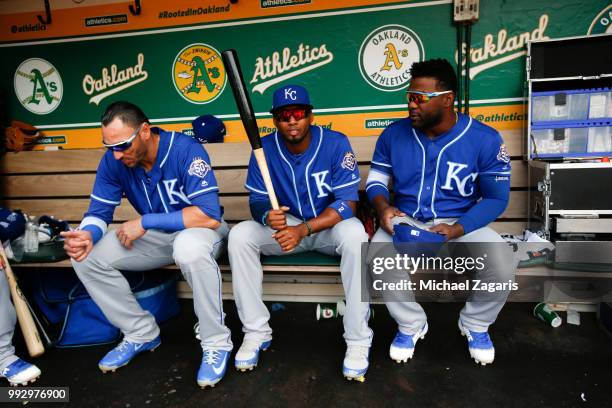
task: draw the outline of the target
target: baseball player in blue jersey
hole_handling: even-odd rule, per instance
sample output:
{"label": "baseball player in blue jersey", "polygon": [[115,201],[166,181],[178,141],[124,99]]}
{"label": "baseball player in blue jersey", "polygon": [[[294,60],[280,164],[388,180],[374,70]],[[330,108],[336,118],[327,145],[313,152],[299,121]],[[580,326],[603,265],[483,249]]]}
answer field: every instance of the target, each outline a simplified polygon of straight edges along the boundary
{"label": "baseball player in blue jersey", "polygon": [[273,95],[272,115],[277,131],[261,139],[275,191],[282,208],[273,211],[256,159],[251,156],[245,187],[249,190],[252,220],[241,223],[231,229],[228,246],[235,300],[245,335],[243,342],[235,357],[235,367],[243,372],[257,366],[260,351],[269,348],[272,338],[272,331],[268,323],[270,315],[262,299],[262,287],[263,273],[259,255],[281,255],[312,250],[342,257],[340,268],[346,299],[346,312],[344,318],[344,338],[348,346],[342,371],[347,378],[363,379],[368,366],[368,357],[372,336],[368,323],[369,305],[361,301],[360,280],[361,246],[368,238],[361,221],[354,217],[360,179],[356,159],[346,135],[313,125],[312,106],[306,89],[296,85],[286,85],[276,90]]}
{"label": "baseball player in blue jersey", "polygon": [[[148,350],[152,351],[160,345],[160,331],[153,316],[139,306],[120,270],[133,271],[150,270],[176,262],[193,291],[194,308],[199,321],[203,356],[196,382],[202,387],[213,386],[223,377],[232,347],[229,329],[225,326],[221,295],[221,278],[216,259],[223,249],[229,226],[223,221],[218,198],[218,189],[207,152],[200,144],[188,136],[151,127],[148,118],[137,106],[126,102],[115,102],[108,107],[102,118],[102,131],[103,143],[108,149],[100,161],[88,210],[77,231],[64,232],[65,248],[71,258],[74,269],[89,293],[111,323],[118,327],[124,335],[123,341],[101,359],[98,366],[103,372],[112,371],[127,364],[138,354]],[[114,232],[107,232],[107,226],[112,220],[115,209],[121,202],[123,194],[141,216],[124,223]]]}
{"label": "baseball player in blue jersey", "polygon": [[[509,200],[510,180],[510,159],[500,135],[493,129],[467,116],[454,111],[456,80],[454,70],[448,61],[439,59],[414,63],[411,69],[411,80],[407,93],[409,117],[392,123],[383,132],[377,142],[366,187],[369,199],[377,211],[381,226],[373,238],[371,248],[376,248],[375,242],[391,242],[394,225],[402,223],[443,235],[448,242],[504,242],[500,235],[487,225],[498,217],[505,209]],[[509,292],[498,293],[495,302],[466,302],[458,322],[461,333],[467,337],[469,353],[478,363],[487,364],[494,361],[494,347],[487,331],[502,308]],[[389,312],[398,324],[399,330],[390,347],[390,358],[399,362],[412,358],[417,340],[423,338],[428,329],[425,311],[417,302],[386,302]],[[487,269],[475,277],[497,282],[512,280],[516,266],[510,247],[496,244],[488,255]],[[388,188],[390,181],[396,196],[392,205]],[[370,250],[368,260],[376,255]]]}

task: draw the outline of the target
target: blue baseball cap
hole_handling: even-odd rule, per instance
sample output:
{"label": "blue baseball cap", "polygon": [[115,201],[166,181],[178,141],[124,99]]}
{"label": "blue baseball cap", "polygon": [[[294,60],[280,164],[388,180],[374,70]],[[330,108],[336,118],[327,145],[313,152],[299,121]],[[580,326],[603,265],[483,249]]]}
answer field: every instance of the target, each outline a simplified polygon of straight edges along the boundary
{"label": "blue baseball cap", "polygon": [[192,126],[195,139],[202,143],[222,143],[224,140],[224,136],[226,133],[226,129],[222,121],[213,115],[204,115],[198,117],[192,121]]}
{"label": "blue baseball cap", "polygon": [[298,85],[284,85],[274,91],[272,107],[270,111],[272,113],[282,107],[292,105],[301,105],[308,106],[311,110],[312,108],[307,90],[303,87]]}

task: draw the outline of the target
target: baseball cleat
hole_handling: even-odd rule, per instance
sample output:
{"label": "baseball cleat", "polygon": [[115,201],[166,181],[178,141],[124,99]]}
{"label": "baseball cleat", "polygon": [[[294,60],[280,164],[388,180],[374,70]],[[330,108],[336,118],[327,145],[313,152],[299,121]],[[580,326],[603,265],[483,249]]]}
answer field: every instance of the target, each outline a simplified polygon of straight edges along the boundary
{"label": "baseball cleat", "polygon": [[40,368],[19,358],[18,359],[5,368],[0,373],[0,377],[6,378],[11,386],[26,385],[29,383],[34,383],[41,374]]}
{"label": "baseball cleat", "polygon": [[424,338],[428,330],[428,325],[427,322],[414,334],[405,334],[398,330],[398,331],[390,347],[389,352],[390,358],[398,363],[405,363],[413,357],[415,346],[418,340]]}
{"label": "baseball cleat", "polygon": [[249,339],[244,339],[243,342],[235,356],[235,366],[237,370],[244,372],[248,370],[250,371],[258,365],[259,351],[265,351],[271,346],[271,340],[262,342],[257,340]]}
{"label": "baseball cleat", "polygon": [[493,363],[495,354],[495,349],[488,333],[489,332],[478,332],[472,331],[464,327],[460,319],[459,320],[458,325],[462,335],[466,336],[468,343],[468,347],[470,355],[475,361],[478,364],[484,365]]}
{"label": "baseball cleat", "polygon": [[348,345],[343,364],[343,374],[349,381],[354,380],[364,383],[365,377],[369,364],[369,346],[364,346]]}
{"label": "baseball cleat", "polygon": [[146,351],[153,351],[162,343],[159,336],[151,341],[143,343],[137,343],[131,342],[125,339],[118,345],[108,353],[100,360],[99,365],[100,370],[104,373],[109,371],[114,372],[119,368],[126,365],[137,355]]}
{"label": "baseball cleat", "polygon": [[202,362],[197,375],[197,384],[203,389],[208,386],[213,387],[222,379],[225,374],[229,358],[231,351],[205,349],[203,352]]}

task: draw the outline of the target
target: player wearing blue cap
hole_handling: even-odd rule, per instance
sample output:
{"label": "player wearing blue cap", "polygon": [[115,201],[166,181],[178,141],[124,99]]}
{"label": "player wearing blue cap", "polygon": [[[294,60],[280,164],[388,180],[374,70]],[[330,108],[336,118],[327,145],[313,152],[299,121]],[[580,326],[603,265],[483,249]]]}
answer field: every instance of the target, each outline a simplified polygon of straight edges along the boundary
{"label": "player wearing blue cap", "polygon": [[346,312],[344,316],[344,336],[347,346],[342,372],[349,379],[363,379],[368,367],[368,358],[372,335],[368,324],[369,304],[361,302],[360,273],[361,246],[368,238],[361,221],[354,217],[360,179],[356,159],[347,137],[340,133],[312,125],[314,118],[308,93],[302,86],[286,85],[276,90],[273,95],[272,115],[277,131],[261,139],[275,191],[282,208],[273,211],[256,159],[251,156],[245,187],[250,191],[250,208],[254,220],[241,222],[231,230],[228,244],[234,294],[239,316],[243,324],[244,340],[235,357],[235,367],[243,371],[257,366],[260,351],[269,348],[272,338],[272,331],[268,323],[270,315],[262,299],[262,287],[263,273],[259,255],[282,255],[313,250],[323,253],[342,256],[340,268],[346,299]]}
{"label": "player wearing blue cap", "polygon": [[[21,359],[15,355],[15,350],[12,344],[12,340],[15,328],[16,320],[16,312],[11,300],[10,290],[6,276],[4,271],[0,271],[0,378],[6,378],[11,385],[25,385],[29,382],[33,382],[40,376],[41,372],[38,367]],[[9,240],[17,237],[21,235],[25,228],[25,219],[23,214],[0,207],[0,245]]]}
{"label": "player wearing blue cap", "polygon": [[[456,81],[454,69],[448,61],[439,59],[414,63],[411,69],[411,79],[407,94],[409,117],[394,122],[385,129],[377,141],[366,188],[369,199],[377,211],[381,226],[373,238],[368,260],[373,258],[377,242],[391,242],[394,226],[403,223],[424,230],[440,234],[449,242],[504,242],[500,235],[487,225],[498,217],[505,209],[509,200],[510,182],[510,158],[498,132],[466,115],[454,112]],[[493,325],[510,291],[500,291],[493,301],[468,301],[462,311],[458,322],[461,333],[467,337],[470,355],[480,364],[493,363],[494,347],[488,333],[489,325]],[[399,362],[412,358],[417,340],[423,338],[428,329],[425,311],[417,302],[386,302],[389,312],[398,324],[399,330],[390,347],[390,358]],[[487,268],[475,277],[498,282],[513,280],[516,265],[509,247],[497,244],[488,255]],[[395,195],[392,206],[388,187],[391,181]]]}
{"label": "player wearing blue cap", "polygon": [[[123,341],[99,361],[99,367],[103,372],[112,371],[129,363],[137,354],[157,348],[160,344],[160,331],[153,316],[141,308],[131,291],[127,281],[120,271],[150,270],[176,262],[193,291],[194,309],[199,320],[203,357],[196,381],[201,387],[214,386],[224,375],[232,346],[229,329],[225,325],[221,294],[222,281],[216,259],[224,248],[228,230],[227,224],[223,221],[218,196],[218,189],[207,152],[196,140],[181,134],[151,127],[148,118],[137,106],[126,102],[117,102],[109,105],[102,118],[102,131],[103,143],[108,149],[100,161],[88,210],[77,231],[64,232],[66,250],[77,274],[91,296],[112,324],[119,328],[124,336]],[[141,216],[120,225],[116,231],[107,233],[107,227],[112,221],[115,208],[120,205],[123,194]]]}

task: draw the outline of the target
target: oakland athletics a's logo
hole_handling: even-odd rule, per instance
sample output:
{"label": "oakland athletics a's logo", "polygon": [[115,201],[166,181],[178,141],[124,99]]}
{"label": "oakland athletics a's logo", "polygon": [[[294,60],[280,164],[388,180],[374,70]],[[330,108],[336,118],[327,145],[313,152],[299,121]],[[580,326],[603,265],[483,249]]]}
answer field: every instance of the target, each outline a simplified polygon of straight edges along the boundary
{"label": "oakland athletics a's logo", "polygon": [[182,97],[190,102],[198,104],[203,104],[208,103],[214,100],[220,95],[224,88],[226,83],[226,73],[219,52],[209,45],[197,43],[198,44],[192,44],[182,49],[175,58],[172,69],[173,81],[176,89]]}
{"label": "oakland athletics a's logo", "polygon": [[400,25],[393,24],[379,27],[370,33],[362,43],[359,53],[359,68],[364,79],[374,88],[384,91],[394,91],[406,88],[410,77],[410,68],[413,62],[424,60],[424,48],[419,37],[412,30]]}
{"label": "oakland athletics a's logo", "polygon": [[41,115],[50,113],[58,107],[61,101],[63,93],[63,87],[61,78],[55,67],[47,61],[39,58],[31,58],[21,63],[15,72],[14,81],[15,94],[23,107],[33,113]]}

